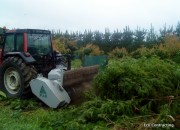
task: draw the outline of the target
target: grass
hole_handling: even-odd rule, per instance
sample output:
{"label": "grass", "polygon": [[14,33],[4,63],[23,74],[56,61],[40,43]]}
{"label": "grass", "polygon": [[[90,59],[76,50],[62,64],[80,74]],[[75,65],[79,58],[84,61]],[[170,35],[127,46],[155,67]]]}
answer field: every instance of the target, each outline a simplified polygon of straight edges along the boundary
{"label": "grass", "polygon": [[66,108],[64,108],[52,109],[45,106],[44,105],[44,104],[37,100],[31,99],[25,100],[13,99],[15,100],[10,99],[0,100],[0,130],[44,130],[42,129],[49,130],[65,130],[63,129],[72,130],[86,129],[89,130],[99,128],[103,126],[104,129],[106,126],[105,122],[100,124],[91,122],[86,124],[87,123],[80,119],[81,115],[85,113],[85,109],[80,107],[81,106],[74,106],[70,105]]}
{"label": "grass", "polygon": [[[38,100],[31,99],[25,100],[13,99],[0,100],[0,130],[122,130],[122,129],[126,130],[137,129],[142,130],[140,129],[150,130],[144,127],[144,122],[149,123],[155,123],[160,117],[160,115],[138,115],[130,116],[118,114],[119,109],[115,110],[115,108],[121,107],[121,104],[118,105],[117,102],[110,100],[104,101],[95,97],[94,99],[92,95],[91,99],[90,99],[79,106],[68,105],[70,106],[64,108],[52,109],[47,107]],[[158,130],[163,129],[159,128]]]}
{"label": "grass", "polygon": [[[0,130],[40,130],[44,129],[42,123],[43,122],[45,118],[50,117],[50,115],[57,115],[58,112],[62,110],[61,109],[55,110],[48,108],[41,103],[40,101],[36,100],[29,99],[27,100],[22,100],[16,99],[12,101],[13,100],[8,100],[0,101]],[[27,105],[30,104],[32,105]],[[50,127],[49,129],[51,129]]]}
{"label": "grass", "polygon": [[75,68],[80,68],[82,64],[80,59],[74,59],[76,60],[72,60],[71,65],[72,63],[72,68],[77,69]]}
{"label": "grass", "polygon": [[36,110],[30,111],[23,111],[20,109],[15,110],[11,109],[11,105],[6,105],[6,103],[4,102],[2,103],[1,101],[0,110],[0,129],[3,130],[19,130],[23,129],[30,130],[38,130],[40,129],[38,125],[39,121],[39,118],[41,118],[43,112],[44,115],[45,111],[44,110],[40,108]]}

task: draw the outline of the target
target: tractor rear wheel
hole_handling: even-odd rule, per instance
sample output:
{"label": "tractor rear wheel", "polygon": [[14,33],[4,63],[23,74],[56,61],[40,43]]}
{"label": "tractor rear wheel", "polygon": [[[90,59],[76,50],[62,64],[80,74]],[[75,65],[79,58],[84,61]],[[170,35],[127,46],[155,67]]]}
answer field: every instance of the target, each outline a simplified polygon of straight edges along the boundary
{"label": "tractor rear wheel", "polygon": [[6,95],[7,97],[16,98],[24,98],[29,96],[31,92],[30,86],[29,83],[34,77],[35,79],[37,74],[35,68],[31,65],[26,65],[22,59],[18,57],[8,57],[2,64],[1,68],[0,77],[0,81],[2,84],[2,86],[0,88]]}

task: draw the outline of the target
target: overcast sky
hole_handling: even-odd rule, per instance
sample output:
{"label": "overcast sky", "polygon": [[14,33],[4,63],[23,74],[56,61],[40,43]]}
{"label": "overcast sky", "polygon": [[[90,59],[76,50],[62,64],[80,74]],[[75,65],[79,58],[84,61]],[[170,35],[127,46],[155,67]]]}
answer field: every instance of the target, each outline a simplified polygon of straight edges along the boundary
{"label": "overcast sky", "polygon": [[103,32],[105,28],[109,28],[112,31],[117,28],[121,30],[127,25],[129,25],[131,29],[136,29],[137,25],[142,28],[149,29],[151,24],[152,23],[157,30],[165,24],[168,25],[173,25],[175,26],[180,19],[180,0],[0,0],[0,27],[6,26],[8,28],[26,28],[49,29],[59,29],[63,31],[67,30],[72,31],[84,31],[85,29],[98,30]]}

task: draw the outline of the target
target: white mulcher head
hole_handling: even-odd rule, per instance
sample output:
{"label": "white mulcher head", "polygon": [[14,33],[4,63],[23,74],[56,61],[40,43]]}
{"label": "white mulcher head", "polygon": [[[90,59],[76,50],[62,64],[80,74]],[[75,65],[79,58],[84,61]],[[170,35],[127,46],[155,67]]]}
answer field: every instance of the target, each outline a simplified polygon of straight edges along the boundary
{"label": "white mulcher head", "polygon": [[33,94],[35,95],[48,106],[53,108],[57,108],[59,106],[63,106],[70,103],[70,99],[71,100],[68,94],[62,86],[63,84],[63,77],[64,73],[63,68],[57,68],[52,70],[51,70],[48,75],[48,79],[44,77],[40,76],[39,76],[35,79],[31,80],[30,83],[31,89]]}

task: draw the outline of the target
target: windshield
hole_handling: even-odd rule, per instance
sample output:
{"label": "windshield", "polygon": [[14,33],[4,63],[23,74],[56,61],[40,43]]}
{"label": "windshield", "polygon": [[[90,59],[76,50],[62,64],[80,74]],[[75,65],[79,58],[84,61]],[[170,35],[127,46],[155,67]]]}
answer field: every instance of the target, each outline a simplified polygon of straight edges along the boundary
{"label": "windshield", "polygon": [[28,34],[28,52],[32,55],[47,55],[50,51],[51,53],[51,48],[50,35],[48,34]]}

